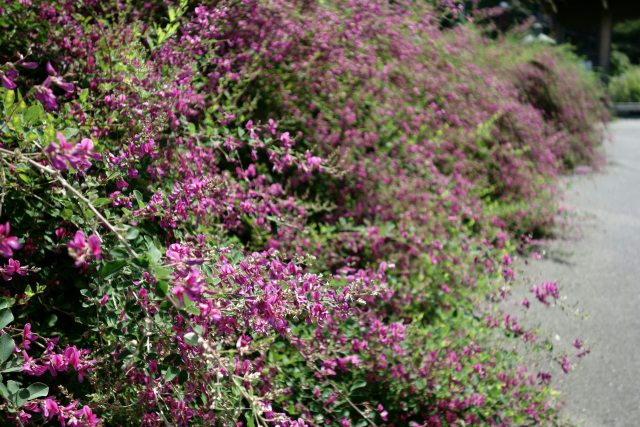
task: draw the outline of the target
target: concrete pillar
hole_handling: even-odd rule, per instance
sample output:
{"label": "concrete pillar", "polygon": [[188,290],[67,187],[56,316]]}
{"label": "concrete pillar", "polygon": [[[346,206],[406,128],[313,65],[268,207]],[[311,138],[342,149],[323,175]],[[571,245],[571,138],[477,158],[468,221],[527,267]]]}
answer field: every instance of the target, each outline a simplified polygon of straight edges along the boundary
{"label": "concrete pillar", "polygon": [[605,10],[602,15],[600,25],[599,48],[599,57],[598,55],[600,69],[606,76],[609,72],[610,66],[611,44],[613,20],[610,10]]}

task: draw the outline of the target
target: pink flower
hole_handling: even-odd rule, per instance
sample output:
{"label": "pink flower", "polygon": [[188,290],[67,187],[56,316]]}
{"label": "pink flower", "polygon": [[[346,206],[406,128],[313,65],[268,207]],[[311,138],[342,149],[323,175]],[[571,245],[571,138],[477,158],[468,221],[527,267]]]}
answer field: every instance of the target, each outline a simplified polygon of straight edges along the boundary
{"label": "pink flower", "polygon": [[86,237],[83,231],[78,230],[75,234],[73,239],[68,243],[68,248],[70,253],[72,257],[76,259],[76,266],[81,265],[85,260],[80,261],[82,256],[83,256],[86,248]]}
{"label": "pink flower", "polygon": [[18,414],[18,418],[20,421],[22,425],[28,424],[30,421],[32,417],[31,415],[26,412],[21,410]]}
{"label": "pink flower", "polygon": [[538,372],[537,377],[539,380],[541,384],[547,384],[551,382],[552,376],[550,373],[540,371],[542,372]]}
{"label": "pink flower", "polygon": [[18,64],[20,66],[26,69],[28,69],[32,70],[37,68],[39,63],[26,61],[27,62],[22,62]]}
{"label": "pink flower", "polygon": [[42,365],[38,365],[35,360],[31,357],[23,350],[22,354],[24,361],[21,370],[24,374],[35,376],[41,376],[47,371],[47,367]]}
{"label": "pink flower", "polygon": [[10,90],[16,89],[17,85],[10,79],[5,75],[3,74],[1,75],[0,76],[0,80],[2,84],[3,87]]}
{"label": "pink flower", "polygon": [[100,419],[94,414],[89,406],[85,405],[81,410],[76,412],[76,416],[83,419],[84,423],[82,425],[90,427],[96,426],[100,424]]}
{"label": "pink flower", "polygon": [[5,266],[0,267],[0,275],[4,280],[9,281],[11,280],[13,275],[16,274],[23,276],[27,273],[28,267],[26,266],[21,266],[19,261],[14,259],[10,258]]}
{"label": "pink flower", "polygon": [[68,365],[63,355],[57,354],[50,354],[47,361],[48,365],[47,367],[52,376],[56,376],[58,372],[66,372]]}
{"label": "pink flower", "polygon": [[101,257],[102,252],[101,251],[101,242],[100,238],[96,235],[92,235],[88,237],[88,243],[89,249],[93,257],[94,257],[99,260]]}
{"label": "pink flower", "polygon": [[481,394],[477,393],[473,394],[469,401],[470,404],[474,406],[482,406],[485,404],[486,398],[485,396]]}
{"label": "pink flower", "polygon": [[78,230],[75,234],[73,239],[69,241],[68,245],[67,245],[70,256],[75,259],[75,266],[78,267],[86,265],[88,260],[93,258],[97,259],[101,259],[101,239],[96,235],[92,235],[87,238],[83,231]]}
{"label": "pink flower", "polygon": [[561,366],[562,369],[565,374],[568,374],[572,367],[572,365],[568,357],[567,356],[563,356],[560,362]]}
{"label": "pink flower", "polygon": [[308,150],[305,155],[306,165],[306,167],[307,171],[320,170],[321,168],[322,160],[321,158],[316,156],[312,156],[310,152]]}
{"label": "pink flower", "polygon": [[503,264],[506,266],[508,266],[512,264],[512,259],[509,254],[504,254],[503,259]]}
{"label": "pink flower", "polygon": [[79,143],[74,146],[68,143],[66,139],[62,133],[58,132],[57,137],[58,142],[51,142],[46,149],[51,165],[55,168],[61,171],[67,171],[69,166],[77,170],[84,171],[92,165],[89,160],[93,155],[94,142],[91,139],[85,138]]}
{"label": "pink flower", "polygon": [[77,347],[73,346],[74,347],[67,347],[64,352],[64,356],[68,364],[71,365],[77,372],[80,359],[80,354],[78,351]]}
{"label": "pink flower", "polygon": [[56,75],[57,73],[53,67],[50,62],[47,62],[45,68],[48,74],[52,76]]}
{"label": "pink flower", "polygon": [[26,323],[24,326],[23,331],[23,346],[25,350],[29,350],[31,341],[35,341],[37,339],[37,335],[31,333],[31,327],[30,323]]}
{"label": "pink flower", "polygon": [[57,415],[59,411],[59,407],[56,401],[51,398],[47,397],[49,398],[46,398],[43,404],[42,414],[49,419],[53,418]]}
{"label": "pink flower", "polygon": [[60,227],[55,230],[55,235],[58,240],[59,240],[67,235],[67,232],[65,228],[64,227]]}
{"label": "pink flower", "polygon": [[555,282],[546,282],[538,286],[531,287],[531,292],[535,294],[537,299],[542,303],[546,305],[550,304],[548,297],[555,299],[559,299],[559,290]]}
{"label": "pink flower", "polygon": [[75,87],[72,83],[64,81],[63,79],[57,76],[53,76],[55,77],[51,77],[51,82],[52,82],[57,86],[64,90],[64,91],[69,93],[74,91]]}
{"label": "pink flower", "polygon": [[0,224],[0,254],[6,258],[10,258],[13,254],[13,250],[19,250],[22,246],[19,242],[17,236],[10,236],[10,225],[8,221],[5,225]]}
{"label": "pink flower", "polygon": [[47,112],[48,111],[54,111],[58,109],[58,106],[56,98],[52,90],[48,87],[40,85],[37,85],[33,87],[34,89],[34,94],[35,98],[39,100]]}

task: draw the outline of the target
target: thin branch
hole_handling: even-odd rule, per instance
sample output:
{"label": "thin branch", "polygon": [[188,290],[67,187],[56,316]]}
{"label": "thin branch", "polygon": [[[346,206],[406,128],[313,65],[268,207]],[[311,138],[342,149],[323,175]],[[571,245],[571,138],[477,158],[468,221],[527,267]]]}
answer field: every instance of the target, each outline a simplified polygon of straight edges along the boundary
{"label": "thin branch", "polygon": [[2,172],[2,190],[0,190],[0,218],[2,215],[2,211],[4,203],[6,192],[6,187],[7,189],[6,182],[6,177],[4,168],[0,168]]}

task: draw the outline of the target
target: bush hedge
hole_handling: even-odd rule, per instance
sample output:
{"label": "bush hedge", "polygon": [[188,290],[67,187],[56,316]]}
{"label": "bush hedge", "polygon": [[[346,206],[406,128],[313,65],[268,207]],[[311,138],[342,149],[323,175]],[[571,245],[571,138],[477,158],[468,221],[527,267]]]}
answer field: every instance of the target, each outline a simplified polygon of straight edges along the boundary
{"label": "bush hedge", "polygon": [[609,91],[612,99],[616,102],[640,102],[640,67],[632,66],[621,74],[613,77],[609,83]]}
{"label": "bush hedge", "polygon": [[[548,346],[497,305],[514,281],[513,260],[524,236],[549,232],[556,211],[554,178],[571,167],[595,161],[601,137],[596,124],[606,119],[600,89],[567,52],[544,46],[526,46],[513,39],[488,40],[470,23],[443,30],[440,12],[422,1],[381,1],[221,0],[200,5],[190,1],[8,1],[0,9],[0,133],[0,251],[3,288],[0,310],[0,412],[17,425],[208,425],[349,426],[550,425],[560,422],[550,373],[520,356],[513,343],[546,353]],[[538,301],[547,305],[559,296],[555,283],[531,289]],[[547,354],[568,372],[575,355]],[[461,11],[453,1],[448,17]]]}

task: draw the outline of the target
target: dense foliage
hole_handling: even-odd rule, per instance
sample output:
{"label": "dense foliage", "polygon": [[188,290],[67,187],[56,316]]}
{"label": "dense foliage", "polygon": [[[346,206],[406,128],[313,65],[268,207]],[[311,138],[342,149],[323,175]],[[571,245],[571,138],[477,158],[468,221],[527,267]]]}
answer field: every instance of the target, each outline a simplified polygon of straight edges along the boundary
{"label": "dense foliage", "polygon": [[612,100],[616,102],[640,102],[640,67],[636,66],[630,66],[618,75],[612,77],[609,83],[609,90]]}
{"label": "dense foliage", "polygon": [[640,50],[637,43],[638,37],[640,34],[640,20],[636,19],[629,20],[623,20],[615,23],[612,35],[613,49],[623,53],[630,59],[633,64],[640,64]]}
{"label": "dense foliage", "polygon": [[[290,426],[331,425],[551,425],[559,422],[549,366],[522,359],[515,343],[546,352],[549,346],[498,307],[514,279],[513,257],[530,236],[548,232],[556,212],[554,178],[568,168],[594,161],[601,136],[595,124],[606,119],[596,82],[566,52],[509,39],[489,41],[469,24],[443,29],[440,12],[425,2],[395,1],[218,0],[200,5],[190,1],[7,1],[0,9],[0,271],[3,283],[0,311],[0,412],[17,425],[267,425]],[[532,287],[531,297],[548,306],[560,295],[555,282]],[[548,354],[566,372],[585,349],[576,341],[576,354]],[[462,13],[457,1],[443,2],[448,17]]]}

